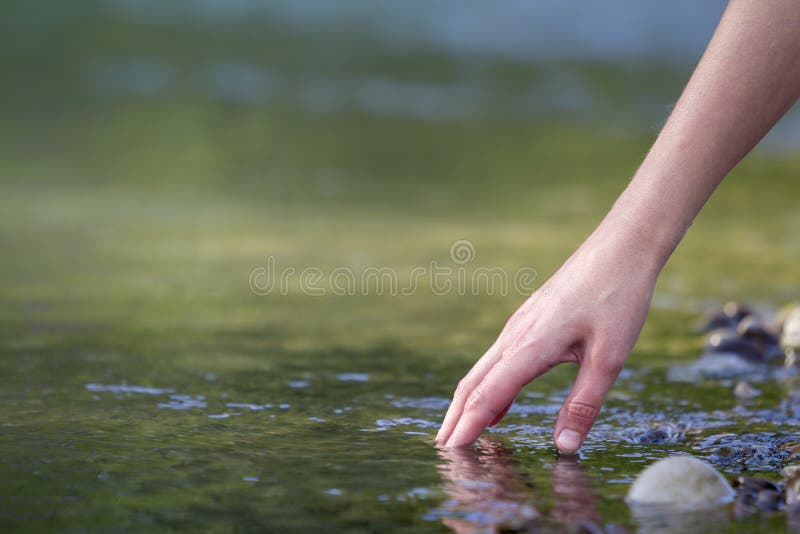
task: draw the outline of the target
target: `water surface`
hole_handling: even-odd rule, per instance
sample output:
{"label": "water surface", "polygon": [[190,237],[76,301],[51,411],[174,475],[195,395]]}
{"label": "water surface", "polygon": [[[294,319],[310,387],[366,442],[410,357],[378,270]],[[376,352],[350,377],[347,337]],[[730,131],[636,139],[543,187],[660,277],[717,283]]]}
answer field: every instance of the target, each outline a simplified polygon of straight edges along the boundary
{"label": "water surface", "polygon": [[[431,444],[455,385],[495,337],[525,295],[514,291],[443,291],[424,279],[409,293],[334,292],[328,275],[339,270],[390,269],[405,281],[419,268],[449,268],[456,289],[459,269],[497,268],[509,274],[528,269],[537,288],[591,230],[628,180],[677,95],[719,4],[702,7],[693,31],[632,57],[625,50],[643,34],[632,30],[612,40],[584,17],[559,56],[519,53],[525,47],[555,36],[515,32],[490,47],[485,34],[464,34],[485,11],[446,3],[427,16],[426,39],[418,40],[412,16],[386,33],[386,19],[351,2],[330,31],[319,31],[319,15],[288,4],[258,10],[252,2],[183,4],[117,1],[35,11],[27,1],[4,6],[1,59],[13,73],[0,88],[0,494],[0,524],[8,529],[68,531],[468,531],[534,527],[559,532],[572,527],[654,531],[653,518],[633,517],[622,500],[632,479],[650,462],[671,454],[692,453],[731,476],[744,472],[777,481],[779,468],[792,462],[799,411],[792,381],[753,383],[762,394],[743,404],[733,396],[734,381],[672,382],[668,368],[697,359],[704,341],[690,329],[701,310],[735,298],[773,307],[800,298],[800,217],[796,209],[798,156],[786,132],[733,173],[697,220],[660,279],[648,324],[579,458],[558,458],[551,442],[552,425],[575,371],[561,367],[524,390],[506,418],[474,446],[442,452]],[[736,517],[726,510],[702,518],[707,530],[780,531],[789,527],[784,513]],[[261,294],[251,289],[251,274],[270,263],[296,272],[285,290]],[[664,27],[689,4],[652,13],[636,7],[644,27]],[[528,15],[554,28],[570,8],[543,4]],[[321,297],[304,290],[298,274],[309,267],[324,274]],[[675,516],[667,530],[691,530],[696,517]],[[469,244],[471,256],[453,255],[454,243]],[[503,15],[491,27],[506,27]]]}

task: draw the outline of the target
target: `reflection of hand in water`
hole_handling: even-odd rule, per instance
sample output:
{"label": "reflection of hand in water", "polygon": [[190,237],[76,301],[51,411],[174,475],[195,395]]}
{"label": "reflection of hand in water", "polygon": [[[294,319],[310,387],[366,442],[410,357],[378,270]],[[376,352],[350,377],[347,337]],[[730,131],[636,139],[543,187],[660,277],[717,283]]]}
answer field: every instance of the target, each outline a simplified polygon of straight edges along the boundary
{"label": "reflection of hand in water", "polygon": [[[443,489],[449,498],[435,511],[445,525],[457,532],[467,532],[495,530],[501,527],[526,530],[539,515],[531,503],[537,496],[532,488],[515,466],[514,453],[498,442],[483,438],[473,446],[459,447],[438,450],[443,461],[439,468],[445,480]],[[596,509],[597,497],[592,490],[590,478],[576,460],[567,458],[556,461],[552,471],[553,506],[551,516],[556,526],[568,526],[590,521],[600,524],[600,516]],[[537,497],[542,497],[541,491],[549,491],[542,487]]]}
{"label": "reflection of hand in water", "polygon": [[525,484],[513,465],[513,452],[497,442],[481,438],[474,446],[440,449],[439,453],[443,460],[439,467],[445,482],[443,489],[449,498],[441,504],[438,513],[445,525],[457,532],[472,532],[511,523],[521,526],[535,519],[538,514],[531,506],[525,503],[532,496],[525,494]]}
{"label": "reflection of hand in water", "polygon": [[599,500],[592,487],[591,480],[585,471],[584,466],[577,462],[577,457],[567,457],[559,457],[553,466],[552,475],[552,485],[554,505],[551,514],[552,519],[559,524],[570,525],[590,521],[596,524],[601,524],[602,519],[596,508]]}

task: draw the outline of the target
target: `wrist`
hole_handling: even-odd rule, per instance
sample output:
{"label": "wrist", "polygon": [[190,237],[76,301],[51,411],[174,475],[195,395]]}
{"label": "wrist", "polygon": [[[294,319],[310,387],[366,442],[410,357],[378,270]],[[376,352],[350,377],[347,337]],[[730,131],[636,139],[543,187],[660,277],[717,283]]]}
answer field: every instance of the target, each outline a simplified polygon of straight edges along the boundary
{"label": "wrist", "polygon": [[623,194],[617,201],[604,219],[589,239],[602,253],[633,266],[636,272],[644,274],[654,283],[658,276],[688,227],[688,223],[673,219],[656,209],[652,209],[640,202],[634,202]]}

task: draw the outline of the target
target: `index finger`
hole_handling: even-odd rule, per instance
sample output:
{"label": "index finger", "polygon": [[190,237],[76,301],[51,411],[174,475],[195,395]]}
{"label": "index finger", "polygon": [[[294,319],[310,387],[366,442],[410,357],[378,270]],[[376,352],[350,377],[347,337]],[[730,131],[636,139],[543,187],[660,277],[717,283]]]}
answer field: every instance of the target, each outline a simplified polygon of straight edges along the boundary
{"label": "index finger", "polygon": [[[470,443],[475,440],[486,427],[515,399],[522,387],[553,367],[553,354],[542,345],[537,343],[507,351],[498,359],[479,384],[467,395],[462,412],[445,446],[449,447]],[[538,355],[532,360],[522,357],[521,352],[535,351]]]}
{"label": "index finger", "polygon": [[444,445],[452,432],[461,415],[468,396],[471,392],[483,379],[499,358],[502,350],[499,338],[476,363],[463,379],[459,382],[448,410],[435,440],[439,445]]}

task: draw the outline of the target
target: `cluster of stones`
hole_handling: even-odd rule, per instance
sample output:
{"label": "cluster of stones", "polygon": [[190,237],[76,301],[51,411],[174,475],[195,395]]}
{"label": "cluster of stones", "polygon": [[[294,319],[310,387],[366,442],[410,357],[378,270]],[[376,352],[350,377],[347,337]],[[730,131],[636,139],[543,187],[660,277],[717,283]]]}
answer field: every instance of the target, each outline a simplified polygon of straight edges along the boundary
{"label": "cluster of stones", "polygon": [[[707,334],[702,356],[698,360],[688,365],[676,365],[671,368],[668,377],[672,381],[696,382],[705,379],[728,379],[747,378],[751,380],[784,379],[798,374],[798,356],[800,352],[800,304],[791,304],[779,310],[757,311],[743,304],[731,302],[708,314],[697,329]],[[740,398],[748,398],[759,394],[751,385],[745,382],[737,385],[733,392]],[[781,367],[766,364],[776,362],[782,363]]]}
{"label": "cluster of stones", "polygon": [[800,352],[800,305],[796,304],[787,305],[777,312],[759,313],[745,305],[730,301],[720,309],[709,314],[702,325],[701,330],[708,333],[704,354],[722,353],[732,354],[749,361],[759,363],[782,357],[786,366],[793,366],[797,364],[797,359]]}
{"label": "cluster of stones", "polygon": [[[722,474],[710,465],[691,456],[680,455],[662,459],[646,468],[633,483],[626,498],[636,515],[658,513],[676,509],[699,510],[726,505],[732,505],[734,516],[741,517],[754,513],[782,510],[800,518],[800,464],[787,466],[781,472],[782,479],[778,482],[742,475],[737,476],[731,485]],[[793,304],[771,313],[759,313],[744,305],[731,302],[721,309],[707,315],[700,328],[707,336],[704,352],[699,361],[680,369],[680,377],[693,376],[732,378],[739,370],[781,359],[783,369],[792,371],[789,375],[796,375],[800,362],[800,305]],[[791,458],[800,458],[800,442],[787,442],[780,447]],[[755,390],[746,382],[740,381],[733,392],[740,397],[751,396]]]}

